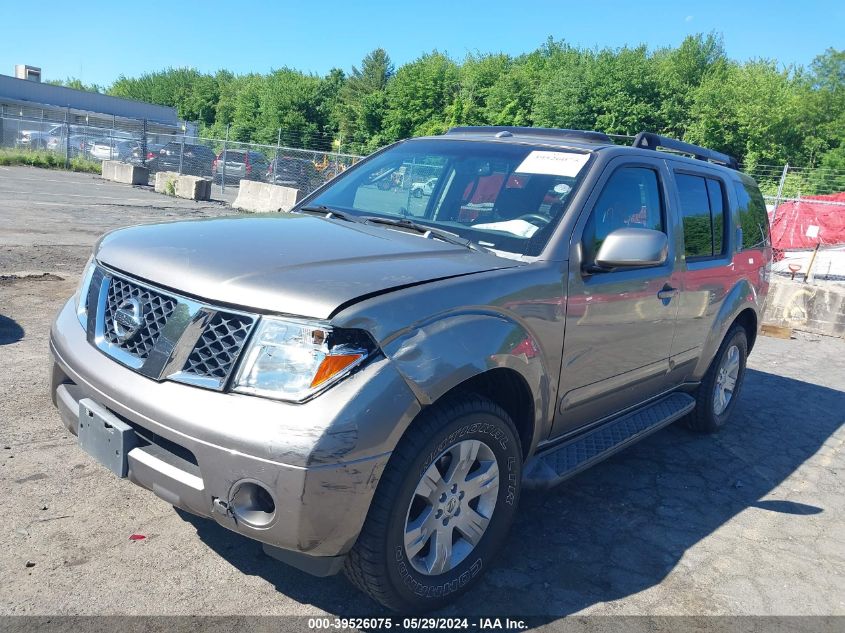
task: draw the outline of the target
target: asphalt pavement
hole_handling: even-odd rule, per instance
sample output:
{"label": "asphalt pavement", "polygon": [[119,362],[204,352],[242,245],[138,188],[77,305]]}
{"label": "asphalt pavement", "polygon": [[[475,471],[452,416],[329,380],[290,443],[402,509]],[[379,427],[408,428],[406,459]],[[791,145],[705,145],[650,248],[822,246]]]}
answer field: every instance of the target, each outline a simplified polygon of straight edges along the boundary
{"label": "asphalt pavement", "polygon": [[[845,615],[845,345],[842,340],[798,333],[790,340],[760,337],[751,355],[744,390],[730,425],[716,436],[700,436],[673,425],[549,492],[526,493],[506,547],[479,587],[445,610],[444,615],[532,615],[547,624],[569,614],[634,615]],[[76,446],[75,438],[65,431],[48,397],[48,330],[53,315],[73,292],[94,241],[104,232],[123,225],[232,214],[224,204],[183,201],[91,176],[26,168],[0,167],[0,488],[0,614],[359,615],[385,614],[377,605],[353,589],[343,576],[316,579],[264,556],[259,545],[208,520],[192,517],[106,470]]]}

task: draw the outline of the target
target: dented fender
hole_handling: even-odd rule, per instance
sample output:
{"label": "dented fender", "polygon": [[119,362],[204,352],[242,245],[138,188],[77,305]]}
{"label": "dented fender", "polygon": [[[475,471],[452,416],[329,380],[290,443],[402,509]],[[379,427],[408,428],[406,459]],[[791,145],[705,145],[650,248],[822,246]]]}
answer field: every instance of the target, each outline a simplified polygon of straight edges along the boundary
{"label": "dented fender", "polygon": [[382,349],[422,405],[429,405],[463,382],[485,372],[499,368],[505,368],[515,371],[524,379],[532,394],[535,413],[535,427],[547,415],[550,398],[550,374],[537,339],[525,326],[504,313],[484,310],[469,310],[438,316],[396,336],[382,345]]}

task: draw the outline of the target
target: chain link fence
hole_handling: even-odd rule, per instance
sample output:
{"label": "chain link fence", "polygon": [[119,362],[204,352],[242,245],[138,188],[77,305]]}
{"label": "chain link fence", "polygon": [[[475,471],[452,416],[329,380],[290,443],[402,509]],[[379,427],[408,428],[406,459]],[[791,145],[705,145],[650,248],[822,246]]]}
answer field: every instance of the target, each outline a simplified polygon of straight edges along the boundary
{"label": "chain link fence", "polygon": [[238,142],[225,139],[215,139],[178,135],[156,134],[147,137],[145,164],[152,172],[168,171],[210,178],[216,184],[222,187],[237,187],[241,180],[251,180],[286,186],[298,189],[306,195],[348,168],[361,158],[355,155],[274,145]]}
{"label": "chain link fence", "polygon": [[[54,162],[89,161],[94,169],[102,160],[117,160],[147,167],[152,172],[166,171],[209,178],[225,192],[226,188],[237,187],[241,180],[253,180],[297,188],[304,194],[310,193],[360,160],[360,156],[329,151],[286,146],[282,139],[293,139],[295,135],[279,129],[277,144],[260,144],[174,133],[169,129],[142,121],[95,118],[95,125],[80,124],[78,115],[71,121],[48,120],[42,112],[40,119],[30,113],[13,116],[0,111],[0,151],[28,152],[52,155]],[[823,167],[800,167],[760,164],[743,166],[743,170],[758,182],[767,202],[775,254],[774,272],[804,280],[823,279],[845,282],[845,171]],[[407,174],[398,172],[377,183],[379,187],[409,190],[415,196],[426,196],[429,179],[436,175],[411,172],[410,167]],[[331,142],[320,138],[323,147]]]}
{"label": "chain link fence", "polygon": [[94,164],[104,160],[116,160],[147,167],[153,175],[160,170],[209,178],[224,189],[238,186],[241,180],[252,180],[297,188],[304,194],[308,194],[361,159],[358,155],[290,147],[280,144],[284,134],[279,130],[279,143],[275,145],[249,143],[162,132],[140,120],[135,126],[107,127],[76,124],[21,117],[0,116],[0,150],[51,154],[67,164],[74,160],[90,161]]}
{"label": "chain link fence", "polygon": [[822,167],[795,167],[788,165],[753,165],[742,169],[757,180],[765,199],[769,215],[774,253],[773,272],[803,281],[825,280],[837,282],[845,281],[845,170]]}

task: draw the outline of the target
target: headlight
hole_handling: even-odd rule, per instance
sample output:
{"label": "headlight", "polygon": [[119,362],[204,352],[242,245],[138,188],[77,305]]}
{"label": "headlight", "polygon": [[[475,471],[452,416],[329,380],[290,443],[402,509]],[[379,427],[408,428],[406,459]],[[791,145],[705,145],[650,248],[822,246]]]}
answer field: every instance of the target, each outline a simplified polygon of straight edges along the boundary
{"label": "headlight", "polygon": [[87,328],[88,295],[91,282],[96,266],[92,256],[87,263],[76,293],[74,297],[76,311],[79,321],[83,328]]}
{"label": "headlight", "polygon": [[235,380],[234,391],[289,401],[301,401],[339,380],[362,362],[374,349],[371,339],[363,332],[358,330],[335,330],[327,325],[272,318],[262,318],[249,346]]}

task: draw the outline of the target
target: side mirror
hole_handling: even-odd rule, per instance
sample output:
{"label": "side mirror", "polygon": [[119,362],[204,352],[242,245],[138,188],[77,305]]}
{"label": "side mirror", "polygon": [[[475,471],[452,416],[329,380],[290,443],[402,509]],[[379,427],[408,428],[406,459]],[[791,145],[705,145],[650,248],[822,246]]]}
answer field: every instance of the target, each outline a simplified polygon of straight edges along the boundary
{"label": "side mirror", "polygon": [[666,234],[660,231],[640,228],[622,228],[611,232],[604,240],[595,259],[595,264],[599,270],[607,271],[619,268],[654,266],[664,263],[668,255],[668,238]]}

